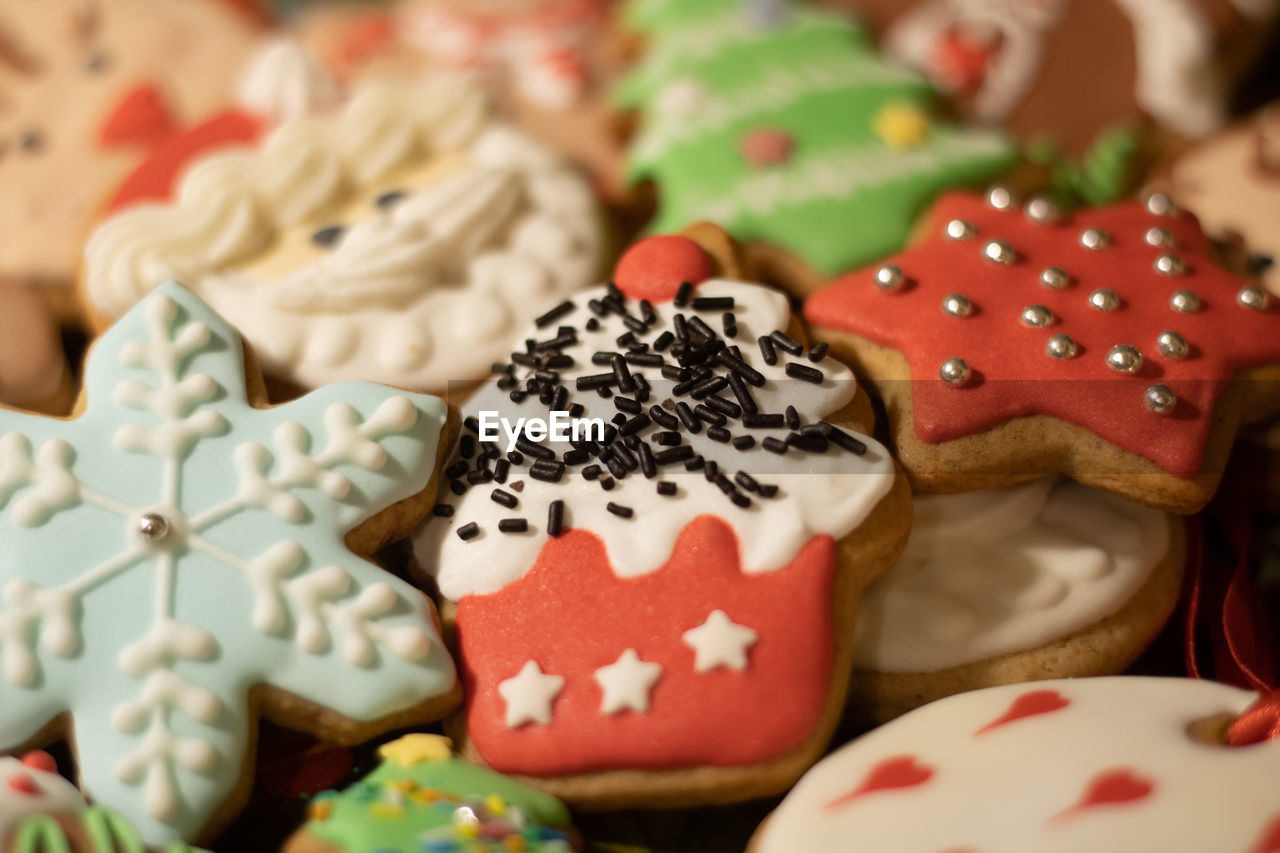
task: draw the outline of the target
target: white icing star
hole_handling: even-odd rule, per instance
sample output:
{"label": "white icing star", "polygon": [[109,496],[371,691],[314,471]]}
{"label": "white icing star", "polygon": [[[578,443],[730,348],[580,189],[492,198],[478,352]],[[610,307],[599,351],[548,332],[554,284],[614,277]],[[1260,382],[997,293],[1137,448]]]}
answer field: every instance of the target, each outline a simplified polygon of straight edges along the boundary
{"label": "white icing star", "polygon": [[695,651],[695,672],[707,672],[722,666],[739,671],[745,670],[748,664],[747,650],[757,642],[758,634],[753,629],[733,622],[723,610],[714,610],[700,626],[688,630],[682,634],[683,641]]}
{"label": "white icing star", "polygon": [[566,680],[561,676],[544,674],[535,660],[528,660],[517,675],[498,683],[498,690],[507,703],[505,721],[510,728],[516,728],[528,721],[546,725],[551,722],[553,701],[563,689]]}
{"label": "white icing star", "polygon": [[649,696],[651,689],[662,673],[662,667],[657,663],[642,661],[634,649],[626,649],[614,663],[595,670],[594,678],[603,690],[601,713],[612,714],[628,709],[645,713],[649,706]]}

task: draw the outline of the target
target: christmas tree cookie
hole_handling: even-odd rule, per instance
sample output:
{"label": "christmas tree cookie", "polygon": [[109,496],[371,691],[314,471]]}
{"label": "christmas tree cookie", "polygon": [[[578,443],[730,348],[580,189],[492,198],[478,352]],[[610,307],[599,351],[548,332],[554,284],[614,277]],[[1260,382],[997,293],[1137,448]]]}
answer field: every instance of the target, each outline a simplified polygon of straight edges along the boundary
{"label": "christmas tree cookie", "polygon": [[441,400],[358,382],[329,386],[286,405],[265,409],[260,376],[248,371],[241,340],[226,322],[184,288],[170,282],[155,289],[94,344],[86,367],[84,397],[71,421],[0,410],[0,537],[4,544],[0,614],[0,748],[11,750],[65,736],[78,752],[79,775],[86,794],[132,820],[148,844],[207,838],[243,804],[252,780],[253,746],[258,715],[336,742],[361,742],[391,727],[429,720],[446,713],[458,698],[455,670],[437,632],[432,605],[421,593],[362,558],[416,526],[433,499],[436,453],[448,444],[447,407]]}
{"label": "christmas tree cookie", "polygon": [[573,847],[569,812],[556,798],[453,755],[449,739],[434,734],[409,734],[378,748],[383,763],[361,781],[342,792],[331,791],[320,794],[309,805],[309,821],[285,844],[286,853],[454,853],[568,853]]}
{"label": "christmas tree cookie", "polygon": [[816,335],[852,362],[883,397],[901,462],[919,492],[961,492],[1006,485],[1058,472],[1148,505],[1180,513],[1195,513],[1215,492],[1239,424],[1262,419],[1280,407],[1280,312],[1264,289],[1217,267],[1195,218],[1177,210],[1165,195],[1067,215],[1042,197],[1018,205],[999,187],[986,196],[950,194],[933,207],[920,244],[873,267],[844,277],[808,300],[804,312]]}
{"label": "christmas tree cookie", "polygon": [[627,152],[629,176],[654,181],[659,201],[653,231],[671,231],[705,219],[755,247],[749,258],[768,267],[772,278],[809,291],[822,280],[900,249],[915,218],[938,192],[953,186],[984,182],[1011,164],[1014,150],[1000,133],[952,126],[934,118],[932,89],[918,74],[880,59],[864,30],[847,18],[788,0],[635,0],[626,6],[626,22],[646,38],[647,50],[636,69],[616,87],[616,104],[639,112],[639,128]]}

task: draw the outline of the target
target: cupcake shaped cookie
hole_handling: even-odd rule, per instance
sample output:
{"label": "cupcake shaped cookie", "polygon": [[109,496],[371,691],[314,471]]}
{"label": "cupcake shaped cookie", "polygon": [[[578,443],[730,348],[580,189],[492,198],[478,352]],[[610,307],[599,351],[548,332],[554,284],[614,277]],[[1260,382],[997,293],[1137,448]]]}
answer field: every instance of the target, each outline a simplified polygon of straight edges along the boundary
{"label": "cupcake shaped cookie", "polygon": [[573,848],[569,811],[554,797],[454,756],[448,739],[434,734],[409,734],[378,748],[382,764],[347,790],[323,792],[310,802],[308,822],[286,843],[285,853],[361,853],[372,850],[388,853],[566,853]]}
{"label": "cupcake shaped cookie", "polygon": [[[688,237],[656,237],[636,245],[621,259],[613,284],[581,293],[541,316],[494,382],[467,401],[464,434],[445,472],[449,489],[414,543],[417,561],[440,589],[457,641],[468,701],[459,728],[466,754],[501,772],[517,774],[571,801],[601,805],[720,802],[781,791],[822,751],[839,714],[848,681],[858,591],[893,562],[904,542],[910,513],[904,482],[884,447],[866,436],[867,404],[848,369],[804,343],[782,292],[736,280],[730,256],[711,257]],[[727,249],[722,232],[701,230],[706,245]]]}
{"label": "cupcake shaped cookie", "polygon": [[1115,674],[1129,666],[1166,622],[1178,599],[1184,559],[1181,523],[1175,517],[1062,478],[1042,478],[1007,488],[952,495],[917,495],[908,547],[896,565],[868,588],[861,601],[855,636],[855,673],[849,710],[860,722],[880,722],[947,695],[986,686],[1042,679]]}
{"label": "cupcake shaped cookie", "polygon": [[302,388],[345,379],[368,379],[416,390],[444,390],[449,382],[481,379],[535,310],[594,280],[602,249],[601,222],[586,182],[539,143],[488,118],[484,96],[462,77],[439,77],[375,81],[359,89],[340,116],[287,122],[251,150],[208,156],[190,167],[173,202],[137,206],[103,222],[86,247],[82,295],[97,324],[119,314],[166,277],[181,280],[223,314],[254,346],[269,378]]}
{"label": "cupcake shaped cookie", "polygon": [[1110,677],[1011,685],[958,695],[929,705],[872,732],[837,751],[808,773],[755,834],[749,853],[828,853],[861,849],[898,853],[987,852],[1087,853],[1096,850],[1263,853],[1280,849],[1280,740],[1233,747],[1221,737],[1221,730],[1257,698],[1254,693],[1210,682],[1166,678]]}

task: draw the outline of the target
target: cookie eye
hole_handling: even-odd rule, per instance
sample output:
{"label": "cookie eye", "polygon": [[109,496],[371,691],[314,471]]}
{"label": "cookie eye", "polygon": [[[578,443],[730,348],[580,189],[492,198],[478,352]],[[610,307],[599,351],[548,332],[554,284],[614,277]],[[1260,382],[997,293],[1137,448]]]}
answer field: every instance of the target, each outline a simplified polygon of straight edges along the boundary
{"label": "cookie eye", "polygon": [[1263,273],[1267,271],[1273,267],[1275,263],[1275,258],[1271,255],[1263,253],[1255,253],[1250,255],[1248,265],[1250,273],[1255,275]]}
{"label": "cookie eye", "polygon": [[91,74],[100,74],[110,69],[112,62],[110,55],[102,50],[95,50],[88,57],[85,64],[85,70]]}
{"label": "cookie eye", "polygon": [[33,129],[22,132],[19,136],[18,146],[22,151],[33,154],[38,152],[43,149],[45,142],[42,132],[38,130]]}
{"label": "cookie eye", "polygon": [[404,190],[397,189],[382,193],[375,200],[375,204],[379,209],[384,210],[388,209],[395,205],[404,199],[407,194]]}
{"label": "cookie eye", "polygon": [[313,232],[311,239],[314,244],[323,248],[331,248],[340,240],[345,231],[345,226],[341,225],[330,225]]}

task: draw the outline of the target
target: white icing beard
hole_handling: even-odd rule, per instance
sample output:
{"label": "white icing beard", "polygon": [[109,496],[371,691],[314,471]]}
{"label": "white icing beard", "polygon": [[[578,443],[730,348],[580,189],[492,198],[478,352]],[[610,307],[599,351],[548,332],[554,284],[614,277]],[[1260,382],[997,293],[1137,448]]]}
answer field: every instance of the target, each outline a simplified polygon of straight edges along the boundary
{"label": "white icing beard", "polygon": [[[860,436],[868,451],[861,457],[832,446],[824,453],[770,453],[759,444],[766,436],[785,437],[787,429],[747,429],[739,423],[732,433],[754,435],[757,445],[745,451],[709,439],[706,432],[685,435],[685,442],[731,478],[740,470],[779,489],[775,498],[754,497],[749,507],[739,508],[699,471],[687,471],[682,463],[662,466],[656,479],[646,479],[639,470],[617,480],[611,492],[581,476],[582,466],[569,466],[559,484],[529,478],[528,467],[512,466],[506,484],[488,483],[472,486],[459,498],[442,482],[440,499],[454,508],[452,517],[430,519],[414,538],[418,565],[435,576],[442,594],[449,599],[497,591],[530,570],[548,537],[545,526],[551,501],[564,500],[564,527],[587,530],[601,537],[615,573],[626,578],[657,570],[669,560],[679,533],[699,514],[712,514],[729,523],[737,535],[744,572],[779,570],[793,559],[803,545],[817,535],[845,536],[865,519],[893,485],[894,466],[886,449],[868,437]],[[780,412],[793,404],[805,423],[813,423],[850,403],[857,387],[849,370],[829,357],[815,365],[825,374],[820,385],[786,378],[784,364],[791,359],[780,352],[777,365],[765,365],[755,343],[757,337],[786,327],[791,313],[784,295],[755,284],[711,279],[696,289],[695,296],[733,296],[742,359],[766,377],[766,386],[751,389],[762,413]],[[614,314],[602,319],[596,332],[585,330],[589,300],[605,295],[601,288],[574,295],[575,310],[556,322],[577,327],[579,343],[562,351],[573,356],[576,365],[560,372],[562,383],[572,390],[575,378],[609,369],[591,363],[592,352],[617,350],[616,338],[628,330]],[[491,382],[486,384],[465,404],[464,415],[495,409],[514,423],[517,417],[546,417],[548,407],[534,397],[517,406]],[[594,391],[571,392],[570,400],[586,407],[585,417],[612,418],[617,412],[612,399],[601,399]],[[654,391],[644,410],[668,397],[671,384],[657,368],[632,365],[631,373],[645,376]],[[701,316],[708,325],[719,326],[721,311],[698,312],[667,303],[654,306],[661,328],[668,328],[675,312]],[[524,481],[517,508],[507,508],[490,499],[495,487],[509,491],[512,480]],[[530,525],[526,533],[508,534],[497,531],[499,519],[525,517]],[[456,528],[473,521],[479,523],[480,534],[466,542],[457,536]],[[622,519],[605,509],[609,501],[634,509],[634,517]],[[677,484],[675,496],[659,496],[655,486],[660,479]],[[570,448],[564,443],[544,442],[559,453]],[[529,336],[545,338],[552,329],[529,331]],[[502,434],[498,446],[505,452],[507,440]]]}
{"label": "white icing beard", "polygon": [[[23,820],[35,815],[80,814],[88,807],[85,798],[77,788],[58,774],[27,767],[19,759],[11,757],[0,757],[0,844],[14,842],[11,837]],[[38,792],[25,792],[12,789],[8,781],[16,777],[25,777],[38,788]]]}
{"label": "white icing beard", "polygon": [[[491,362],[508,354],[513,332],[542,306],[594,280],[604,247],[601,218],[587,182],[541,144],[511,128],[483,120],[483,97],[458,78],[434,78],[423,86],[370,86],[354,99],[340,119],[286,122],[259,151],[222,154],[202,161],[184,178],[177,204],[140,206],[111,218],[96,230],[86,249],[86,289],[98,311],[116,316],[163,280],[176,279],[197,292],[238,328],[259,354],[269,374],[309,387],[341,380],[369,380],[420,391],[444,391],[452,381],[469,382],[482,378]],[[280,243],[332,223],[343,226],[343,234],[326,252]],[[405,197],[385,207],[354,202],[381,189],[404,189]],[[416,177],[425,185],[396,187],[397,176]],[[351,222],[330,218],[345,211]],[[432,168],[445,178],[426,179]]]}
{"label": "white icing beard", "polygon": [[[873,851],[912,853],[969,850],[997,853],[1083,853],[1087,851],[1243,853],[1256,850],[1275,820],[1280,779],[1280,740],[1239,748],[1207,746],[1190,738],[1188,725],[1217,714],[1238,714],[1257,697],[1254,693],[1211,682],[1178,678],[1106,677],[1016,684],[964,693],[932,703],[846,744],[807,773],[759,830],[751,850],[766,853]],[[877,766],[894,757],[912,762],[914,786],[886,787],[842,803]],[[1149,796],[1071,811],[1104,774],[1119,774],[1129,790],[1150,784]],[[1067,705],[979,732],[1006,714],[1017,699],[1033,692],[1053,694]]]}
{"label": "white icing beard", "polygon": [[322,67],[318,60],[293,38],[277,37],[266,41],[251,58],[237,85],[237,102],[248,110],[277,122],[300,118],[334,105],[340,96],[337,83]]}
{"label": "white icing beard", "polygon": [[1096,623],[1120,610],[1141,588],[1169,548],[1169,522],[1164,513],[1064,479],[1046,478],[1008,488],[960,494],[916,497],[914,523],[906,550],[896,565],[868,588],[861,599],[855,634],[855,664],[859,669],[883,672],[932,672],[1042,645]]}

